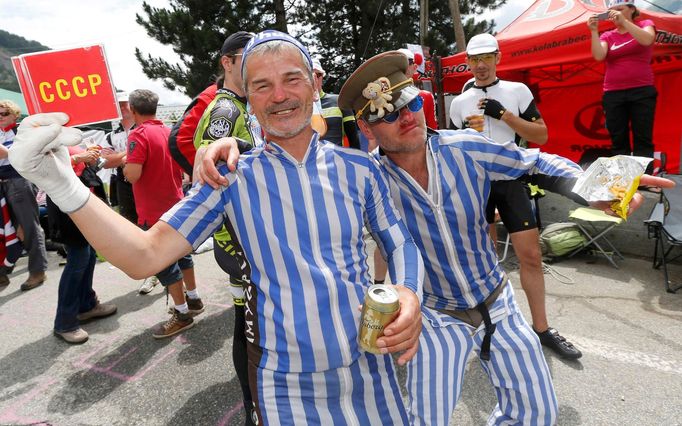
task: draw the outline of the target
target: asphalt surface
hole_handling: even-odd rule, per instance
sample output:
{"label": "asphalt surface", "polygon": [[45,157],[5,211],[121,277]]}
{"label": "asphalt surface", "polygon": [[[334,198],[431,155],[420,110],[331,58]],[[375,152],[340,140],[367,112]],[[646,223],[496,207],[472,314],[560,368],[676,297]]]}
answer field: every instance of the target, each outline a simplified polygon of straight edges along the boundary
{"label": "asphalt surface", "polygon": [[[21,258],[8,286],[0,292],[0,425],[50,424],[55,425],[243,425],[239,384],[231,364],[231,343],[233,319],[230,293],[210,252],[194,256],[200,293],[207,307],[194,328],[171,339],[154,340],[149,329],[167,318],[165,293],[158,286],[150,295],[137,295],[139,283],[105,262],[96,265],[95,288],[101,300],[118,305],[117,315],[83,325],[91,340],[80,346],[69,345],[52,335],[60,268],[57,254],[51,251],[47,283],[29,292],[20,292],[19,285],[27,278],[26,258]],[[617,270],[604,260],[587,255],[553,264],[553,271],[562,281],[546,274],[547,300],[550,323],[585,353],[579,361],[564,361],[546,351],[560,406],[559,425],[681,425],[680,406],[682,399],[682,294],[668,294],[663,290],[662,273],[651,268],[650,260],[628,256]],[[475,357],[468,365],[463,394],[450,424],[483,425],[496,402],[491,388]],[[522,309],[528,310],[512,257],[506,264]],[[673,277],[682,280],[682,267],[676,267]]]}

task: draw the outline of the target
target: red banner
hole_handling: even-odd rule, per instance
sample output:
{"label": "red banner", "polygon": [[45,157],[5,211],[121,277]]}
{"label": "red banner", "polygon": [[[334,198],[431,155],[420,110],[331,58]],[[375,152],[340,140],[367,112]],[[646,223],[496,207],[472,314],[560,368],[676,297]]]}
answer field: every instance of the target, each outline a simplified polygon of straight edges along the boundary
{"label": "red banner", "polygon": [[64,112],[70,116],[69,126],[74,126],[120,119],[120,113],[103,46],[96,45],[65,50],[49,51],[27,54],[12,58],[12,64],[17,75],[29,114],[52,112]]}

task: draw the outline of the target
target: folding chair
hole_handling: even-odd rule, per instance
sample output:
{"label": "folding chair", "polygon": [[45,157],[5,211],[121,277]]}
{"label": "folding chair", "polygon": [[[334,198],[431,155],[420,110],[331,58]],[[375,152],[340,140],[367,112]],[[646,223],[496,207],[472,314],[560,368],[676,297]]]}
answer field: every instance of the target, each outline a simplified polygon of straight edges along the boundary
{"label": "folding chair", "polygon": [[676,175],[666,175],[665,177],[676,182],[676,187],[661,191],[659,201],[654,207],[648,220],[644,221],[647,226],[649,239],[655,238],[656,242],[655,247],[653,265],[653,269],[658,269],[663,266],[665,285],[666,292],[673,293],[682,288],[682,284],[677,286],[671,286],[667,266],[668,263],[682,256],[681,252],[672,257],[671,254],[675,247],[682,246],[682,176]]}
{"label": "folding chair", "polygon": [[[505,261],[507,257],[509,251],[509,247],[512,245],[511,240],[510,233],[505,229],[506,237],[504,241],[499,239],[497,240],[497,244],[503,243],[504,247],[502,256],[499,257],[498,261],[501,263]],[[504,226],[502,222],[501,221],[496,223],[496,225],[500,223],[503,227]]]}
{"label": "folding chair", "polygon": [[[567,256],[571,257],[580,252],[592,247],[599,253],[605,257],[615,268],[619,268],[616,262],[616,257],[624,260],[623,256],[613,245],[607,237],[607,234],[613,229],[625,221],[621,218],[608,215],[600,210],[582,207],[570,212],[569,216],[569,220],[574,221],[587,238],[583,246],[576,249]],[[611,250],[606,251],[604,247]],[[585,226],[588,225],[589,229]]]}

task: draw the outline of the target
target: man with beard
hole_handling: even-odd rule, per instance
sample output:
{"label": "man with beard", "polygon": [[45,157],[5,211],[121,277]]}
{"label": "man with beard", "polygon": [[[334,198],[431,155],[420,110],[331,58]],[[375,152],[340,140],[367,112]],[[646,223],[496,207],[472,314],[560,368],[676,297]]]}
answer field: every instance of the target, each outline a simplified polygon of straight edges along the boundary
{"label": "man with beard", "polygon": [[[251,267],[251,281],[245,293],[250,382],[259,422],[264,424],[335,423],[369,424],[378,420],[390,424],[407,424],[407,415],[399,390],[391,353],[402,352],[397,363],[404,364],[415,354],[421,326],[420,304],[422,260],[403,222],[396,213],[383,176],[367,154],[320,142],[310,124],[314,91],[311,61],[307,49],[291,36],[275,31],[266,31],[255,36],[244,49],[242,71],[247,96],[265,134],[266,146],[245,154],[232,174],[224,164],[219,169],[227,187],[198,186],[147,232],[138,229],[91,196],[63,164],[64,144],[77,144],[80,136],[75,130],[60,127],[69,120],[63,113],[32,116],[21,130],[10,158],[18,171],[44,189],[63,211],[68,212],[90,242],[112,263],[132,276],[145,276],[191,251],[220,227],[229,217]],[[357,342],[360,313],[357,308],[371,282],[362,231],[365,224],[374,234],[389,261],[389,268],[400,302],[400,312],[377,341],[381,356],[361,351]]]}

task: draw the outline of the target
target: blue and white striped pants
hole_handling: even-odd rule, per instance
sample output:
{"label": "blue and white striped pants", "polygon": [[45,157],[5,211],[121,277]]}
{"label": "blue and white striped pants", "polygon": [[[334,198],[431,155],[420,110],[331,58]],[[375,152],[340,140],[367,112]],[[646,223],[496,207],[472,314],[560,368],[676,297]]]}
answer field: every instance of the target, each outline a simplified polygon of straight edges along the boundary
{"label": "blue and white striped pants", "polygon": [[[510,282],[489,310],[492,322],[496,324],[496,330],[491,339],[491,361],[479,360],[496,392],[498,402],[488,419],[488,425],[518,424],[529,425],[553,425],[556,421],[558,407],[549,370],[544,357],[539,340],[518,309]],[[407,386],[408,394],[408,413],[412,425],[447,425],[461,394],[466,363],[473,350],[478,354],[484,333],[484,324],[476,329],[461,321],[423,306],[423,326],[418,354],[408,364]]]}
{"label": "blue and white striped pants", "polygon": [[282,373],[249,366],[252,386],[256,385],[258,398],[258,411],[264,425],[408,425],[407,411],[400,390],[392,358],[388,355],[378,356],[363,351],[361,356],[349,366],[321,372],[307,373]]}

